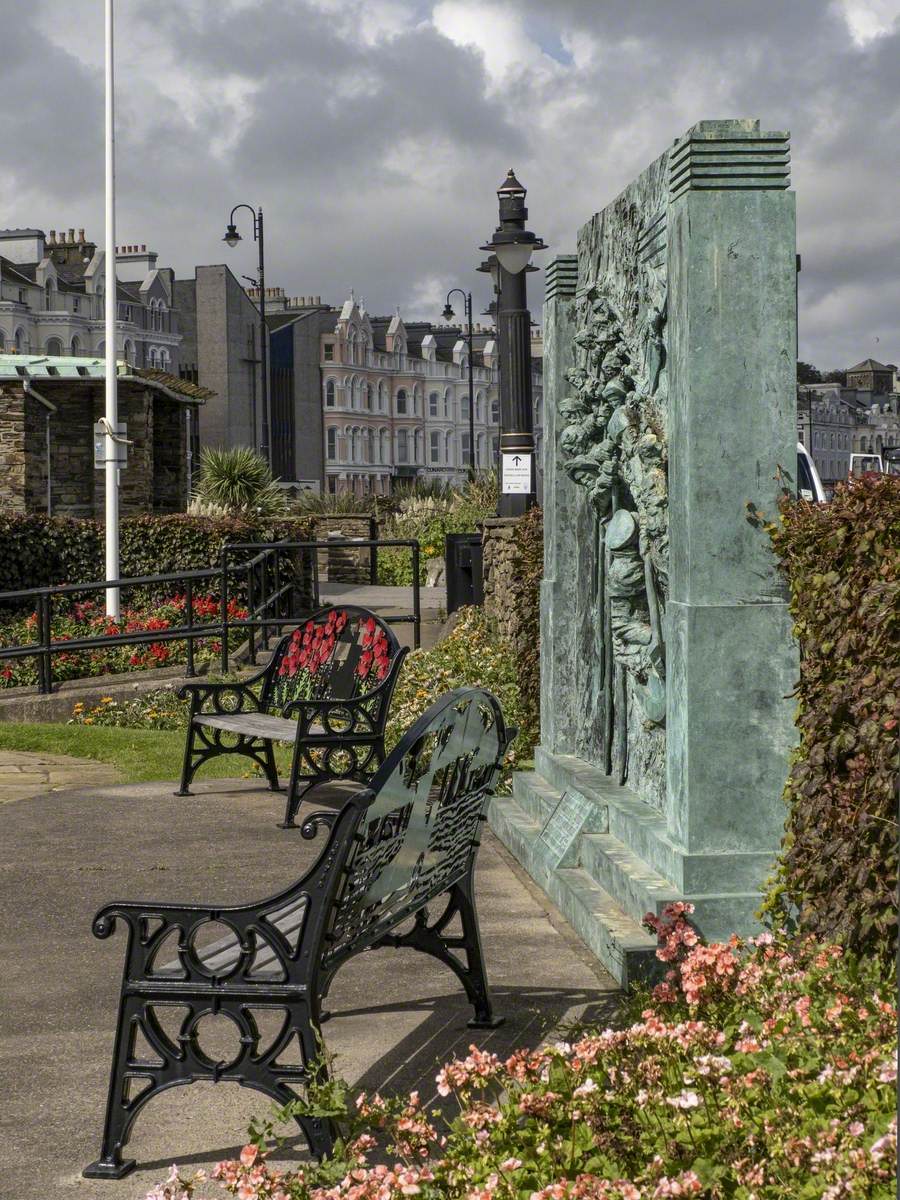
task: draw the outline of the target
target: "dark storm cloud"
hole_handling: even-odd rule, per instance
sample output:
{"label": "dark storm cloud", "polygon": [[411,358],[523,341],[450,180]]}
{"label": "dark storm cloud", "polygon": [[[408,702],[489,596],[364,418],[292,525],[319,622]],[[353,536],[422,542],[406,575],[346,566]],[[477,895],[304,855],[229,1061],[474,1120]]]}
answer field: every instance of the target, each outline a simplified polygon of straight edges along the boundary
{"label": "dark storm cloud", "polygon": [[[119,239],[150,242],[184,274],[197,262],[228,260],[237,273],[251,270],[252,246],[223,252],[220,231],[232,203],[245,200],[266,206],[270,283],[339,301],[353,285],[374,311],[388,312],[399,300],[409,316],[436,316],[442,287],[461,282],[487,298],[481,277],[471,275],[479,244],[495,224],[495,187],[511,164],[529,188],[530,224],[560,252],[573,248],[576,228],[687,127],[703,117],[758,116],[765,127],[791,129],[801,252],[801,355],[826,367],[865,357],[900,358],[896,169],[900,140],[897,28],[857,45],[840,6],[815,0],[640,2],[626,0],[449,0],[433,5],[407,0],[179,0],[119,0]],[[72,6],[56,0],[33,4],[2,0],[6,95],[0,132],[7,150],[0,196],[7,224],[86,225],[102,236],[102,82],[99,22],[94,39],[72,37]]]}

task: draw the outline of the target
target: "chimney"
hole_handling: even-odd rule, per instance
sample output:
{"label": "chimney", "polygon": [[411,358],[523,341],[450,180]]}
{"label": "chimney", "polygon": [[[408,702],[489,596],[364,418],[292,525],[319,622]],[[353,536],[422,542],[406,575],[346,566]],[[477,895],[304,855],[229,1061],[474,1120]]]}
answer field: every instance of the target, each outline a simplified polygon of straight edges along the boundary
{"label": "chimney", "polygon": [[83,228],[78,230],[78,234],[79,232],[78,240],[81,245],[85,242],[85,232]]}
{"label": "chimney", "polygon": [[47,242],[52,245],[55,244],[56,236],[56,230],[51,229],[48,235]]}
{"label": "chimney", "polygon": [[73,227],[68,230],[68,240],[67,238],[69,244],[74,244],[74,237],[75,231]]}

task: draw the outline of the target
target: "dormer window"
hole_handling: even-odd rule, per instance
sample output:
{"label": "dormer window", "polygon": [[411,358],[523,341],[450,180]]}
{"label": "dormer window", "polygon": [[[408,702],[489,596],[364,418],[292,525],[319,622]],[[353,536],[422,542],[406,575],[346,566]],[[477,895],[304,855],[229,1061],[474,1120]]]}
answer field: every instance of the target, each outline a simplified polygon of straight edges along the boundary
{"label": "dormer window", "polygon": [[48,279],[44,285],[45,295],[45,307],[48,312],[53,308],[54,302],[54,289],[52,280]]}

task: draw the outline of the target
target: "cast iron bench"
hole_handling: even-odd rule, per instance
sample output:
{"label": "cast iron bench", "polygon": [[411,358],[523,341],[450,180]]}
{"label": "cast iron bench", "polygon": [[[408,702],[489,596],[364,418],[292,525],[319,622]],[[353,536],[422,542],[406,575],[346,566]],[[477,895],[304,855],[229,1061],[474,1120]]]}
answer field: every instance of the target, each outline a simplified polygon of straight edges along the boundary
{"label": "cast iron bench", "polygon": [[[327,1079],[320,1034],[321,1004],[338,968],[361,951],[384,947],[410,947],[438,958],[457,974],[474,1009],[473,1028],[494,1028],[503,1020],[494,1016],[486,977],[475,905],[473,872],[484,811],[514,729],[507,729],[497,699],[481,689],[460,689],[446,694],[415,722],[372,779],[338,810],[313,812],[301,827],[304,838],[313,838],[322,827],[331,830],[318,859],[300,880],[264,901],[239,907],[116,902],[99,910],[92,928],[98,938],[108,938],[121,919],[128,935],[101,1155],[83,1173],[90,1178],[123,1178],[136,1164],[121,1157],[137,1115],[152,1097],[169,1088],[197,1081],[232,1081],[259,1090],[280,1104],[288,1103],[311,1078]],[[203,1050],[202,1021],[220,1013],[233,1022],[240,1039],[230,1061],[217,1061]],[[310,1116],[296,1117],[313,1155],[321,1159],[333,1150],[333,1131],[328,1120]],[[277,1012],[277,1033],[262,1039],[258,1021]],[[205,947],[196,943],[211,927],[226,927],[225,936]],[[442,895],[447,899],[435,920],[426,906]],[[461,935],[446,932],[457,914],[461,921]],[[171,1009],[178,1008],[177,1033],[172,1032]],[[298,1047],[298,1061],[286,1062],[289,1049]]]}
{"label": "cast iron bench", "polygon": [[324,780],[367,781],[384,759],[384,730],[398,673],[408,649],[400,647],[392,630],[371,611],[354,605],[321,609],[279,642],[267,667],[240,683],[192,683],[184,685],[178,695],[192,699],[179,795],[190,795],[189,786],[198,769],[209,760],[224,754],[240,754],[260,765],[272,790],[280,790],[272,742],[294,743],[284,825],[291,828],[304,793]]}

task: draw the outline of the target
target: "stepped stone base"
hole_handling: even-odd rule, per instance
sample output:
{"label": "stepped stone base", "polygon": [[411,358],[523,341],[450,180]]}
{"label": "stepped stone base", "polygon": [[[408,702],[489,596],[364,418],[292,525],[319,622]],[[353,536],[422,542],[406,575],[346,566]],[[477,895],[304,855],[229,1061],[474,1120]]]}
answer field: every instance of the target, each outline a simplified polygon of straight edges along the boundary
{"label": "stepped stone base", "polygon": [[[536,771],[515,773],[512,796],[494,797],[489,810],[489,825],[539,886],[551,897],[589,948],[622,986],[659,975],[661,965],[655,957],[656,938],[640,924],[643,916],[678,898],[695,904],[694,923],[707,940],[725,940],[734,932],[745,935],[759,928],[755,915],[761,901],[761,888],[773,862],[770,853],[690,854],[671,840],[661,815],[595,768],[573,756],[553,755],[539,747],[535,755]],[[580,829],[566,848],[547,834],[547,824],[565,794],[579,805]]]}

